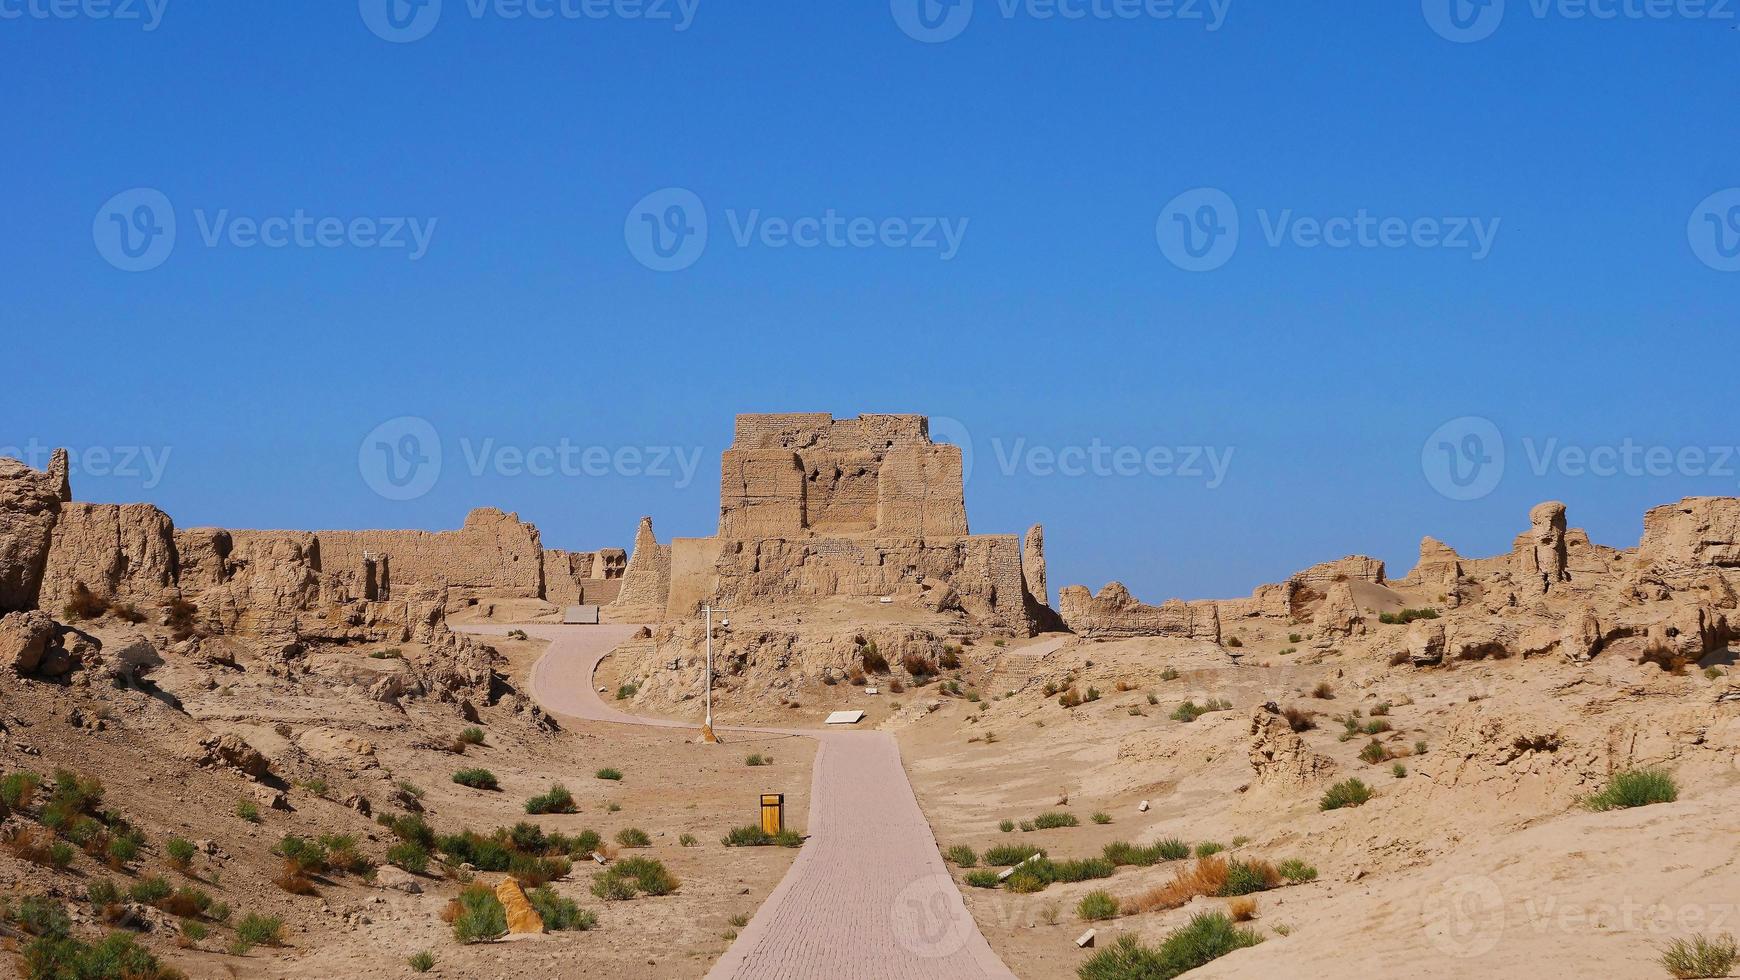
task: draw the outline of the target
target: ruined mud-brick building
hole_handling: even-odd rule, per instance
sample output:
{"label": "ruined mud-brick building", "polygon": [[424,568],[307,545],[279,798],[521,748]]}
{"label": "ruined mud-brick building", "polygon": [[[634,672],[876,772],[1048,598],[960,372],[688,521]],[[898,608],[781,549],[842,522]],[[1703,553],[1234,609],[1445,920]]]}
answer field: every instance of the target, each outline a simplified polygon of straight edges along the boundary
{"label": "ruined mud-brick building", "polygon": [[827,414],[739,415],[733,445],[722,454],[719,534],[706,538],[680,538],[659,546],[644,523],[623,589],[624,610],[630,598],[671,618],[690,616],[706,601],[736,608],[833,597],[856,598],[959,612],[984,626],[1027,633],[1046,618],[1040,532],[1029,532],[1030,553],[1023,559],[1021,538],[1015,535],[972,535],[967,526],[960,448],[930,441],[927,418],[919,415],[868,415],[838,420]]}

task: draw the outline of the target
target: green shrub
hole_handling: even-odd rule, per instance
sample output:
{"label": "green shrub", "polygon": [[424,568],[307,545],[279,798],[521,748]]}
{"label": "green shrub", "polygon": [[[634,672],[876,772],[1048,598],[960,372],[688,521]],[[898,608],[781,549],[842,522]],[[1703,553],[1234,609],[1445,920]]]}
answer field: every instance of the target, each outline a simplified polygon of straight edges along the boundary
{"label": "green shrub", "polygon": [[755,753],[748,756],[746,760],[746,765],[752,767],[761,767],[771,764],[771,759],[765,757],[759,753]]}
{"label": "green shrub", "polygon": [[452,782],[476,789],[493,790],[499,789],[499,783],[496,776],[487,769],[477,768],[467,768],[455,772],[452,777]]}
{"label": "green shrub", "polygon": [[1116,866],[1151,866],[1165,861],[1176,860],[1190,856],[1190,847],[1182,841],[1168,839],[1146,846],[1139,846],[1120,841],[1107,844],[1103,850],[1103,856]]}
{"label": "green shrub", "polygon": [[1072,814],[1061,812],[1049,812],[1037,816],[1032,822],[1037,829],[1053,829],[1079,826],[1079,820]]}
{"label": "green shrub", "polygon": [[1307,883],[1316,879],[1318,875],[1317,869],[1296,858],[1292,858],[1281,861],[1277,868],[1278,873],[1288,881],[1297,884]]}
{"label": "green shrub", "polygon": [[106,849],[109,861],[114,867],[120,867],[130,863],[138,858],[142,843],[139,837],[132,833],[120,833],[110,838]]}
{"label": "green shrub", "polygon": [[1010,876],[1004,883],[1008,891],[1018,894],[1027,894],[1036,893],[1045,889],[1050,882],[1024,868]]}
{"label": "green shrub", "polygon": [[641,893],[651,896],[661,896],[673,893],[681,886],[678,880],[659,860],[642,857],[632,857],[616,863],[606,870],[615,876],[632,880],[635,886]]}
{"label": "green shrub", "polygon": [[1615,773],[1601,792],[1587,798],[1584,802],[1588,809],[1599,811],[1628,808],[1676,801],[1678,796],[1677,783],[1671,774],[1662,769],[1638,769]]}
{"label": "green shrub", "polygon": [[638,894],[633,880],[616,875],[608,871],[594,874],[591,892],[595,897],[605,901],[625,901],[633,899]]}
{"label": "green shrub", "polygon": [[12,810],[22,810],[29,806],[41,782],[41,777],[36,773],[25,771],[11,773],[0,779],[0,802]]}
{"label": "green shrub", "polygon": [[1181,676],[1179,672],[1173,668],[1167,667],[1162,672],[1160,676],[1163,681],[1172,681],[1177,679]]}
{"label": "green shrub", "polygon": [[1713,939],[1695,934],[1690,940],[1676,939],[1661,947],[1660,959],[1665,969],[1678,980],[1695,980],[1699,978],[1719,978],[1729,976],[1736,959],[1740,954],[1733,936],[1724,934]]}
{"label": "green shrub", "polygon": [[1222,897],[1235,897],[1265,891],[1275,887],[1279,884],[1280,878],[1275,868],[1264,861],[1253,861],[1249,862],[1234,860],[1228,863],[1226,881],[1218,894]]}
{"label": "green shrub", "polygon": [[1362,805],[1370,800],[1373,794],[1370,788],[1357,778],[1351,778],[1331,786],[1321,799],[1319,808],[1326,811]]}
{"label": "green shrub", "polygon": [[239,800],[236,806],[235,812],[238,817],[250,823],[261,823],[261,817],[257,806],[254,802],[247,800]]}
{"label": "green shrub", "polygon": [[573,841],[570,853],[583,857],[597,851],[602,843],[602,838],[597,832],[586,828]]}
{"label": "green shrub", "polygon": [[507,920],[505,908],[492,890],[484,886],[475,885],[465,888],[454,901],[452,924],[455,939],[463,945],[491,940],[505,934],[507,930]]}
{"label": "green shrub", "polygon": [[571,793],[558,782],[545,793],[527,800],[525,807],[526,813],[536,815],[557,813],[569,814],[578,812],[578,807]]}
{"label": "green shrub", "polygon": [[70,866],[76,856],[76,852],[72,845],[64,841],[55,841],[48,847],[48,864],[56,870],[64,870]]}
{"label": "green shrub", "polygon": [[987,866],[1007,867],[1016,865],[1034,856],[1044,856],[1046,852],[1040,848],[1024,845],[999,845],[986,849],[982,858]]}
{"label": "green shrub", "polygon": [[165,843],[165,853],[170,863],[178,869],[185,870],[189,867],[196,853],[196,849],[192,842],[179,837],[171,837]]}
{"label": "green shrub", "polygon": [[1405,609],[1398,613],[1380,613],[1379,618],[1380,623],[1391,625],[1405,625],[1416,620],[1434,620],[1439,618],[1439,613],[1433,608],[1421,608],[1419,609]]}
{"label": "green shrub", "polygon": [[396,843],[387,850],[387,862],[413,874],[422,874],[427,871],[430,857],[428,850],[418,842],[406,840]]}
{"label": "green shrub", "polygon": [[618,769],[605,767],[600,769],[595,772],[595,778],[602,780],[619,781],[623,780],[623,775]]}
{"label": "green shrub", "polygon": [[1098,825],[1106,825],[1112,823],[1112,817],[1108,814],[1102,811],[1093,813],[1091,818],[1094,823]]}
{"label": "green shrub", "polygon": [[410,968],[417,973],[426,973],[433,969],[435,962],[433,954],[425,950],[412,955],[408,961]]}
{"label": "green shrub", "polygon": [[257,945],[276,947],[282,945],[283,922],[280,918],[273,916],[265,916],[249,913],[236,926],[236,941],[235,948],[243,952]]}
{"label": "green shrub", "polygon": [[527,893],[528,900],[541,917],[547,931],[582,931],[592,929],[596,924],[596,915],[589,911],[580,909],[576,903],[559,895],[549,885],[542,885]]}
{"label": "green shrub", "polygon": [[155,906],[173,893],[173,888],[167,880],[160,877],[152,876],[140,880],[134,883],[129,890],[129,898],[136,903]]}
{"label": "green shrub", "polygon": [[617,700],[625,700],[633,697],[638,691],[638,685],[631,683],[620,685],[615,695]]}
{"label": "green shrub", "polygon": [[120,901],[121,895],[119,887],[112,879],[104,878],[98,878],[92,880],[87,886],[87,900],[99,909],[116,904]]}
{"label": "green shrub", "polygon": [[21,954],[24,976],[32,980],[111,980],[118,977],[127,980],[175,980],[184,976],[177,971],[165,968],[129,934],[116,932],[93,944],[65,937],[39,937],[26,946]]}
{"label": "green shrub", "polygon": [[999,822],[999,830],[1004,833],[1009,833],[1014,831],[1016,827],[1015,821],[1008,819],[1004,819]]}
{"label": "green shrub", "polygon": [[1388,749],[1376,739],[1372,739],[1368,744],[1361,749],[1358,757],[1368,764],[1375,764],[1387,761],[1390,757]]}
{"label": "green shrub", "polygon": [[1109,947],[1090,958],[1078,970],[1079,980],[1170,980],[1237,950],[1259,944],[1263,938],[1254,931],[1238,927],[1224,913],[1206,912],[1197,915],[1185,926],[1168,935],[1157,949],[1142,946],[1133,935],[1123,934]]}
{"label": "green shrub", "polygon": [[962,844],[957,844],[949,847],[944,853],[945,858],[961,868],[973,868],[977,862],[976,852],[969,846]]}
{"label": "green shrub", "polygon": [[1397,762],[1392,765],[1392,774],[1397,778],[1405,778],[1409,772],[1403,763]]}
{"label": "green shrub", "polygon": [[281,857],[299,873],[306,875],[321,874],[328,869],[328,850],[321,842],[296,835],[285,835],[274,848],[273,853]]}
{"label": "green shrub", "polygon": [[1191,700],[1187,700],[1173,711],[1170,717],[1174,720],[1186,723],[1190,723],[1205,714],[1218,711],[1230,710],[1232,706],[1230,701],[1219,699],[1210,699],[1203,705],[1199,706]]}
{"label": "green shrub", "polygon": [[64,937],[70,934],[71,920],[65,909],[58,901],[42,896],[31,895],[23,898],[12,917],[15,924],[33,936],[53,936]]}
{"label": "green shrub", "polygon": [[998,872],[986,869],[980,869],[967,872],[964,879],[969,886],[980,888],[995,888],[999,883]]}
{"label": "green shrub", "polygon": [[462,744],[474,746],[485,746],[485,733],[481,728],[476,726],[463,729],[459,736],[459,740]]}
{"label": "green shrub", "polygon": [[621,830],[615,835],[615,840],[620,846],[632,848],[642,848],[650,846],[650,838],[646,833],[638,828],[629,827]]}
{"label": "green shrub", "polygon": [[195,919],[183,919],[180,925],[180,931],[183,938],[190,944],[196,944],[208,937],[209,931],[207,927]]}
{"label": "green shrub", "polygon": [[683,847],[690,847],[697,846],[699,842],[697,837],[690,833],[684,833],[679,836],[679,845]]}
{"label": "green shrub", "polygon": [[1085,921],[1099,921],[1113,918],[1118,914],[1119,902],[1105,890],[1094,890],[1082,897],[1077,906],[1078,916]]}

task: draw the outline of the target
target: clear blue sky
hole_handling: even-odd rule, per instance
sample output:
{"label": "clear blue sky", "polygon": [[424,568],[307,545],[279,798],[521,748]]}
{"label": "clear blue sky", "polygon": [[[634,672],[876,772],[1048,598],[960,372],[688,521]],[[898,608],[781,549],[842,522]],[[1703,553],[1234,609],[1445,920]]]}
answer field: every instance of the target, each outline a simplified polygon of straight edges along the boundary
{"label": "clear blue sky", "polygon": [[[903,33],[889,3],[700,3],[687,30],[638,18],[520,20],[449,0],[426,38],[394,44],[372,33],[356,3],[170,2],[159,24],[29,16],[25,0],[1,2],[0,63],[1,327],[0,443],[169,451],[162,475],[80,476],[81,499],[157,502],[183,526],[450,527],[472,506],[500,505],[538,523],[551,547],[627,546],[639,515],[653,514],[662,537],[710,534],[716,522],[718,460],[738,411],[918,412],[958,420],[975,449],[968,511],[976,532],[1047,526],[1054,585],[1123,579],[1142,597],[1237,595],[1311,562],[1364,551],[1405,572],[1426,532],[1477,555],[1505,550],[1533,502],[1560,497],[1600,542],[1635,544],[1644,508],[1685,495],[1740,493],[1740,460],[1717,458],[1740,439],[1728,393],[1737,351],[1740,274],[1716,268],[1740,229],[1719,197],[1717,251],[1694,247],[1700,202],[1740,184],[1740,138],[1730,120],[1740,39],[1733,19],[1581,20],[1515,0],[1490,38],[1457,44],[1435,33],[1418,2],[1232,3],[1220,28],[1156,18],[1059,20],[981,0],[958,37],[924,44]],[[207,246],[200,225],[297,214],[436,221],[423,256],[388,248]],[[1361,211],[1375,218],[1497,220],[1489,254],[1439,247],[1333,249],[1267,241],[1266,224]],[[878,241],[866,248],[738,246],[733,224],[828,214],[846,218],[967,220],[956,255]],[[465,453],[493,446],[674,447],[701,454],[696,474],[525,476],[491,465],[474,478]],[[1027,458],[1005,465],[1019,447],[1209,447],[1233,453],[1224,477],[1051,475]],[[374,426],[401,415],[426,419],[439,435],[444,466],[429,492],[402,502],[371,491],[358,451]],[[627,245],[637,201],[672,186],[692,192],[708,212],[706,251],[687,269],[653,272]],[[1490,420],[1504,440],[1504,477],[1470,501],[1436,490],[1421,452],[1439,425],[1467,415]],[[1159,247],[1168,201],[1206,186],[1238,206],[1239,249],[1214,271],[1183,271]],[[135,187],[160,191],[177,221],[174,250],[150,272],[121,272],[98,247],[108,200]],[[1712,449],[1709,460],[1602,477],[1530,459],[1545,447],[1622,446]]]}

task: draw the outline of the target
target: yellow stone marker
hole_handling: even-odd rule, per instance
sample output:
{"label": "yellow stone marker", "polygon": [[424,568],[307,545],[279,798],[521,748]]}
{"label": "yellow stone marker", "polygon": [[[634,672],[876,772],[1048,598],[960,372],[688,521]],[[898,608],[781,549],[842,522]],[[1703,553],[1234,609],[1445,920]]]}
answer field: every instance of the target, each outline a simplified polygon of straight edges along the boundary
{"label": "yellow stone marker", "polygon": [[529,902],[519,885],[512,877],[504,878],[494,891],[506,910],[509,934],[540,934],[544,932],[544,924],[538,912]]}

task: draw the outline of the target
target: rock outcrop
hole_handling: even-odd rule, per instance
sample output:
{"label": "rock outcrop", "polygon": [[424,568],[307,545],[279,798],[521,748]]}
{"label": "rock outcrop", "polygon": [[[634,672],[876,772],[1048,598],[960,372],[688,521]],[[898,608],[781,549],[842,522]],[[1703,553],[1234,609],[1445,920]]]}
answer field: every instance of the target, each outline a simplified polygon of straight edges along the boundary
{"label": "rock outcrop", "polygon": [[1336,771],[1333,760],[1312,752],[1303,739],[1292,728],[1275,703],[1271,702],[1253,710],[1249,734],[1249,757],[1259,787],[1288,791],[1296,791],[1327,779]]}
{"label": "rock outcrop", "polygon": [[1059,613],[1066,627],[1076,634],[1091,638],[1116,638],[1142,636],[1168,636],[1218,643],[1222,634],[1216,605],[1213,601],[1187,602],[1172,600],[1158,606],[1146,605],[1136,600],[1124,585],[1114,582],[1103,587],[1097,595],[1090,595],[1086,587],[1072,586],[1059,591]]}
{"label": "rock outcrop", "polygon": [[0,615],[32,609],[37,606],[43,577],[52,543],[53,530],[63,502],[66,483],[67,458],[64,451],[57,451],[49,472],[39,472],[15,460],[0,458]]}
{"label": "rock outcrop", "polygon": [[33,673],[39,668],[52,643],[56,641],[56,625],[46,613],[34,611],[16,612],[0,617],[0,669],[8,669],[20,675]]}
{"label": "rock outcrop", "polygon": [[1043,526],[1037,524],[1030,528],[1025,537],[1022,555],[1022,563],[1023,575],[1028,593],[1040,606],[1049,606],[1049,593],[1047,579],[1047,569],[1044,548],[1044,533]]}
{"label": "rock outcrop", "polygon": [[42,582],[40,605],[56,611],[71,601],[79,585],[102,600],[153,603],[176,585],[179,577],[174,525],[166,513],[148,504],[112,505],[114,504],[62,503]]}
{"label": "rock outcrop", "polygon": [[1644,519],[1644,534],[1638,550],[1639,558],[1671,570],[1699,567],[1740,568],[1740,497],[1688,497],[1677,503],[1655,507],[1647,512]]}
{"label": "rock outcrop", "polygon": [[640,616],[654,619],[662,618],[671,594],[671,547],[657,542],[651,517],[643,517],[637,530],[634,547],[621,580],[621,587],[613,608],[619,616]]}

